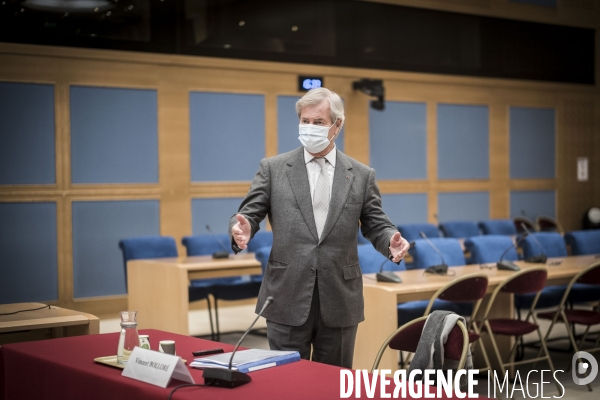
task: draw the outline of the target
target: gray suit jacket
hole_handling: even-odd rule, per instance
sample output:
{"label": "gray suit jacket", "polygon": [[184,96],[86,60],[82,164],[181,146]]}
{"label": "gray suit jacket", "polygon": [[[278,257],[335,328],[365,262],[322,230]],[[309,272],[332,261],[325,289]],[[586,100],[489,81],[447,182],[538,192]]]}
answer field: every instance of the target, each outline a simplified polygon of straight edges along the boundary
{"label": "gray suit jacket", "polygon": [[[257,313],[268,296],[273,296],[275,302],[263,313],[266,319],[277,323],[294,326],[301,326],[308,317],[318,270],[318,285],[323,323],[330,327],[347,327],[355,325],[364,320],[364,313],[362,273],[358,263],[357,240],[359,220],[363,234],[381,254],[388,256],[390,237],[398,231],[382,210],[380,193],[375,180],[375,171],[338,151],[328,216],[319,241],[315,224],[309,184],[302,147],[292,151],[262,160],[248,193],[239,209],[239,213],[245,216],[251,224],[253,236],[259,229],[259,223],[268,215],[273,232],[273,245],[257,302]],[[230,221],[230,237],[232,226],[237,222],[234,215]]]}

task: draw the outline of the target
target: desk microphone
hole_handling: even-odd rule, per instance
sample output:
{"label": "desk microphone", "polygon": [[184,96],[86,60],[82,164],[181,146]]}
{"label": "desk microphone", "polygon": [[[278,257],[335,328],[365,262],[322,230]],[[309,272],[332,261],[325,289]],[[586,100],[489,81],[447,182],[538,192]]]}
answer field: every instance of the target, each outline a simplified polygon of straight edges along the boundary
{"label": "desk microphone", "polygon": [[205,368],[203,373],[204,383],[209,386],[217,386],[221,387],[234,388],[245,384],[251,382],[251,378],[248,374],[238,371],[232,370],[232,364],[235,353],[243,340],[255,324],[265,310],[273,301],[273,297],[269,296],[266,300],[261,310],[258,314],[256,318],[237,343],[233,351],[228,365],[228,369],[216,368]]}
{"label": "desk microphone", "polygon": [[205,227],[208,232],[216,239],[219,244],[224,250],[225,251],[217,251],[212,254],[213,259],[220,259],[229,258],[230,253],[229,252],[227,248],[215,233],[213,233],[208,223]]}
{"label": "desk microphone", "polygon": [[533,234],[529,231],[524,223],[521,223],[521,227],[522,227],[528,235],[529,233],[531,237],[538,247],[540,249],[541,253],[540,255],[533,256],[526,259],[523,261],[530,263],[540,263],[545,264],[547,261],[547,256],[541,244]]}
{"label": "desk microphone", "polygon": [[509,246],[502,254],[499,261],[497,262],[496,266],[498,270],[520,271],[519,267],[511,261],[507,260],[503,260],[504,257],[508,252],[512,248],[517,246],[519,242],[529,235],[529,233],[525,233]]}
{"label": "desk microphone", "polygon": [[[393,272],[391,271],[383,271],[384,266],[388,260],[387,259],[382,262],[380,266],[379,271],[376,275],[376,281],[381,282],[403,283],[400,277]],[[411,248],[415,246],[415,242],[414,241],[409,243],[409,248]]]}
{"label": "desk microphone", "polygon": [[446,274],[448,269],[448,265],[445,262],[442,254],[426,235],[422,230],[419,234],[422,238],[426,240],[427,242],[441,258],[442,263],[438,265],[431,266],[425,269],[425,272],[430,273],[441,275]]}

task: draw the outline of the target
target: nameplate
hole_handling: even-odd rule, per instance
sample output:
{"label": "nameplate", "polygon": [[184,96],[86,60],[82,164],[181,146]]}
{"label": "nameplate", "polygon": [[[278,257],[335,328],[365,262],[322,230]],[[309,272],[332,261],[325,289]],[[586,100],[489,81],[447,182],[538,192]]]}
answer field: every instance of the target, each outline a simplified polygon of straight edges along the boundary
{"label": "nameplate", "polygon": [[167,387],[171,379],[176,379],[184,382],[195,383],[189,371],[180,357],[146,349],[139,347],[135,347],[121,375],[130,378],[165,388]]}

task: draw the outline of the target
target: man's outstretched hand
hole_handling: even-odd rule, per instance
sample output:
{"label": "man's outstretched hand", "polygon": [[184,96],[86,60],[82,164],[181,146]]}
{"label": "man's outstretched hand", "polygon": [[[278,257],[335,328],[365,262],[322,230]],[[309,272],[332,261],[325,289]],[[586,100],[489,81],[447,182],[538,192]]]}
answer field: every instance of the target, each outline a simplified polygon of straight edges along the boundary
{"label": "man's outstretched hand", "polygon": [[392,256],[392,261],[397,263],[405,257],[410,245],[406,239],[402,238],[399,232],[397,232],[390,238],[390,245],[389,249]]}
{"label": "man's outstretched hand", "polygon": [[246,249],[251,235],[251,227],[249,223],[245,217],[240,214],[235,215],[238,222],[231,229],[233,237],[237,245],[241,250]]}

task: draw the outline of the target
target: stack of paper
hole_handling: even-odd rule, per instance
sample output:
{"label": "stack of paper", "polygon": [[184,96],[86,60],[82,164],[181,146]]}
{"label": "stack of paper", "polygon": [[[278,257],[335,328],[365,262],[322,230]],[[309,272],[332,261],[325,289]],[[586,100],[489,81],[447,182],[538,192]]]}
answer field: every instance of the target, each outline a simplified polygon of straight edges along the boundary
{"label": "stack of paper", "polygon": [[[282,351],[253,349],[237,351],[233,359],[232,365],[232,369],[245,373],[267,368],[286,364],[300,360],[300,354],[296,351]],[[232,353],[224,353],[214,356],[197,358],[189,365],[196,368],[223,368],[227,370]]]}

